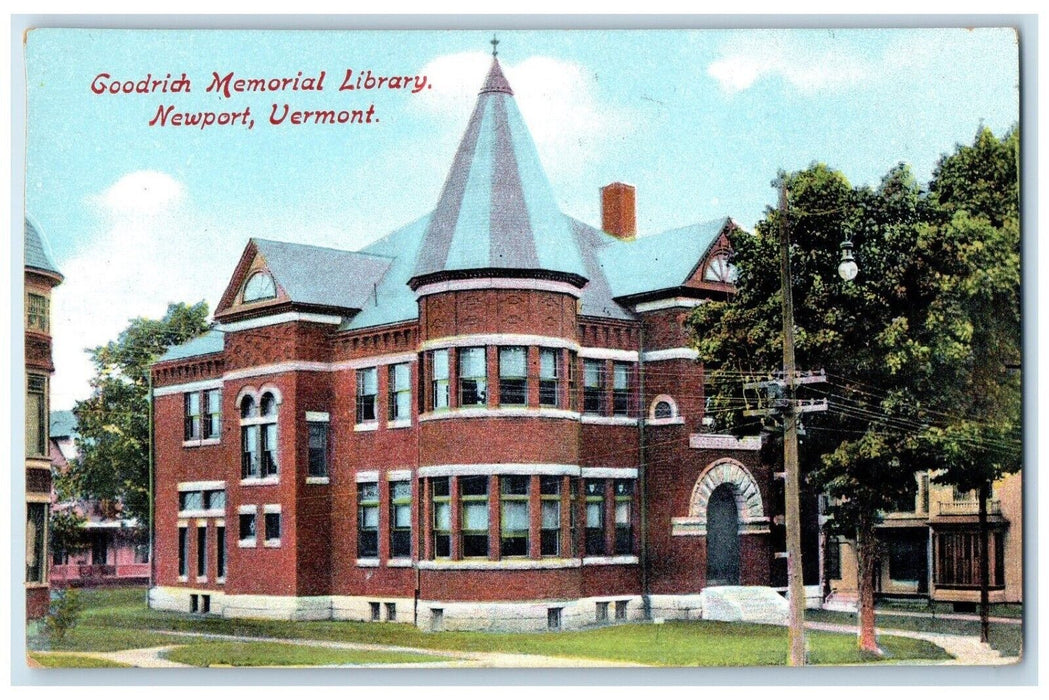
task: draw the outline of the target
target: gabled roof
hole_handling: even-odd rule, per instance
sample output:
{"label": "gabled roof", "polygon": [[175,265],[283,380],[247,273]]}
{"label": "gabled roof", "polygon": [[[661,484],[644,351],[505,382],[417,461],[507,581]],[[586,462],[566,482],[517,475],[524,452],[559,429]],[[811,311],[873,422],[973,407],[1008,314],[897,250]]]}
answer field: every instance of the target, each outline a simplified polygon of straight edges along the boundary
{"label": "gabled roof", "polygon": [[49,438],[71,437],[76,435],[77,421],[72,411],[68,410],[50,411],[49,430]]}
{"label": "gabled roof", "polygon": [[598,254],[601,266],[610,281],[612,296],[619,298],[681,286],[688,280],[705,257],[721,232],[733,223],[728,217],[665,231],[659,234],[644,236],[625,242],[607,237],[611,242],[601,248]]}
{"label": "gabled roof", "polygon": [[553,272],[585,277],[586,269],[569,220],[560,212],[531,137],[516,106],[512,91],[501,70],[498,60],[494,59],[430,220],[413,273],[414,278],[443,273],[482,269]]}
{"label": "gabled roof", "polygon": [[225,333],[217,330],[210,330],[200,336],[180,345],[172,346],[160,357],[155,362],[157,363],[221,352],[224,350]]}
{"label": "gabled roof", "polygon": [[323,305],[354,309],[361,309],[373,294],[374,288],[390,266],[393,258],[309,245],[252,238],[254,243],[276,281],[294,303]]}
{"label": "gabled roof", "polygon": [[64,279],[53,260],[45,238],[27,216],[24,222],[25,267],[45,272],[53,276],[57,276],[59,280]]}

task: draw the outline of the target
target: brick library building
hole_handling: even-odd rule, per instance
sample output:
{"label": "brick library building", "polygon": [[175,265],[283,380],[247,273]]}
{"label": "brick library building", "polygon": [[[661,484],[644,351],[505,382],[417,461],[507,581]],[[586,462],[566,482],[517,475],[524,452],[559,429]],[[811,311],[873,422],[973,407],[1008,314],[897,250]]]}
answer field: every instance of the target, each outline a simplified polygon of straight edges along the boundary
{"label": "brick library building", "polygon": [[[698,617],[700,590],[715,583],[785,587],[781,483],[759,440],[712,434],[704,415],[703,374],[682,323],[693,307],[732,292],[728,218],[635,238],[635,188],[617,182],[601,189],[602,230],[561,213],[498,59],[494,59],[433,211],[357,252],[251,238],[215,311],[216,329],[168,352],[152,367],[155,452],[155,553],[150,598],[152,607],[226,616],[411,622],[424,629],[568,629],[606,621]],[[819,583],[815,520],[809,508],[805,583]]]}

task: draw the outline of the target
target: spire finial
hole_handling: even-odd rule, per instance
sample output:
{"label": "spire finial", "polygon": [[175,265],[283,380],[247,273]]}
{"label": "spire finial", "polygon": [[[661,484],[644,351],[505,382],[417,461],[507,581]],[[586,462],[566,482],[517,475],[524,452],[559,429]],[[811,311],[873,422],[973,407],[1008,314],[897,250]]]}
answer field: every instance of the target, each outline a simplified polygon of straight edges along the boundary
{"label": "spire finial", "polygon": [[493,39],[489,42],[493,45],[492,54],[493,58],[497,57],[498,52],[497,51],[497,46],[499,41],[493,33]]}

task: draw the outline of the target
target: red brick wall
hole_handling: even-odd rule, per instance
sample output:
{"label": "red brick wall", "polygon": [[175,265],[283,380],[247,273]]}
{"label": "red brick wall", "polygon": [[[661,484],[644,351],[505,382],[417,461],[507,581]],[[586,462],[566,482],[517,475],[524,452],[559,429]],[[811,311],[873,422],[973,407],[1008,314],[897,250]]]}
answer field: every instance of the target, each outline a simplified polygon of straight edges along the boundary
{"label": "red brick wall", "polygon": [[447,292],[425,296],[420,301],[420,329],[423,340],[457,335],[488,333],[530,334],[575,339],[577,334],[576,317],[576,299],[570,295],[556,292],[525,290],[500,290],[491,289]]}

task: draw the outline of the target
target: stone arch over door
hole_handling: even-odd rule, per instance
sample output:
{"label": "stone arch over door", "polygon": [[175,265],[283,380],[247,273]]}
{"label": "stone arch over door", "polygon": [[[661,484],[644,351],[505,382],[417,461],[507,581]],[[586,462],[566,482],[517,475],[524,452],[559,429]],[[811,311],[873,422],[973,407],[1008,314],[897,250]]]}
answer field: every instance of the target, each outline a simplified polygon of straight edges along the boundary
{"label": "stone arch over door", "polygon": [[672,518],[672,534],[680,536],[707,536],[708,507],[711,495],[723,484],[730,488],[736,504],[740,534],[757,534],[769,532],[769,520],[765,512],[760,490],[753,476],[743,464],[731,458],[721,458],[708,465],[699,476],[692,490],[687,517]]}

